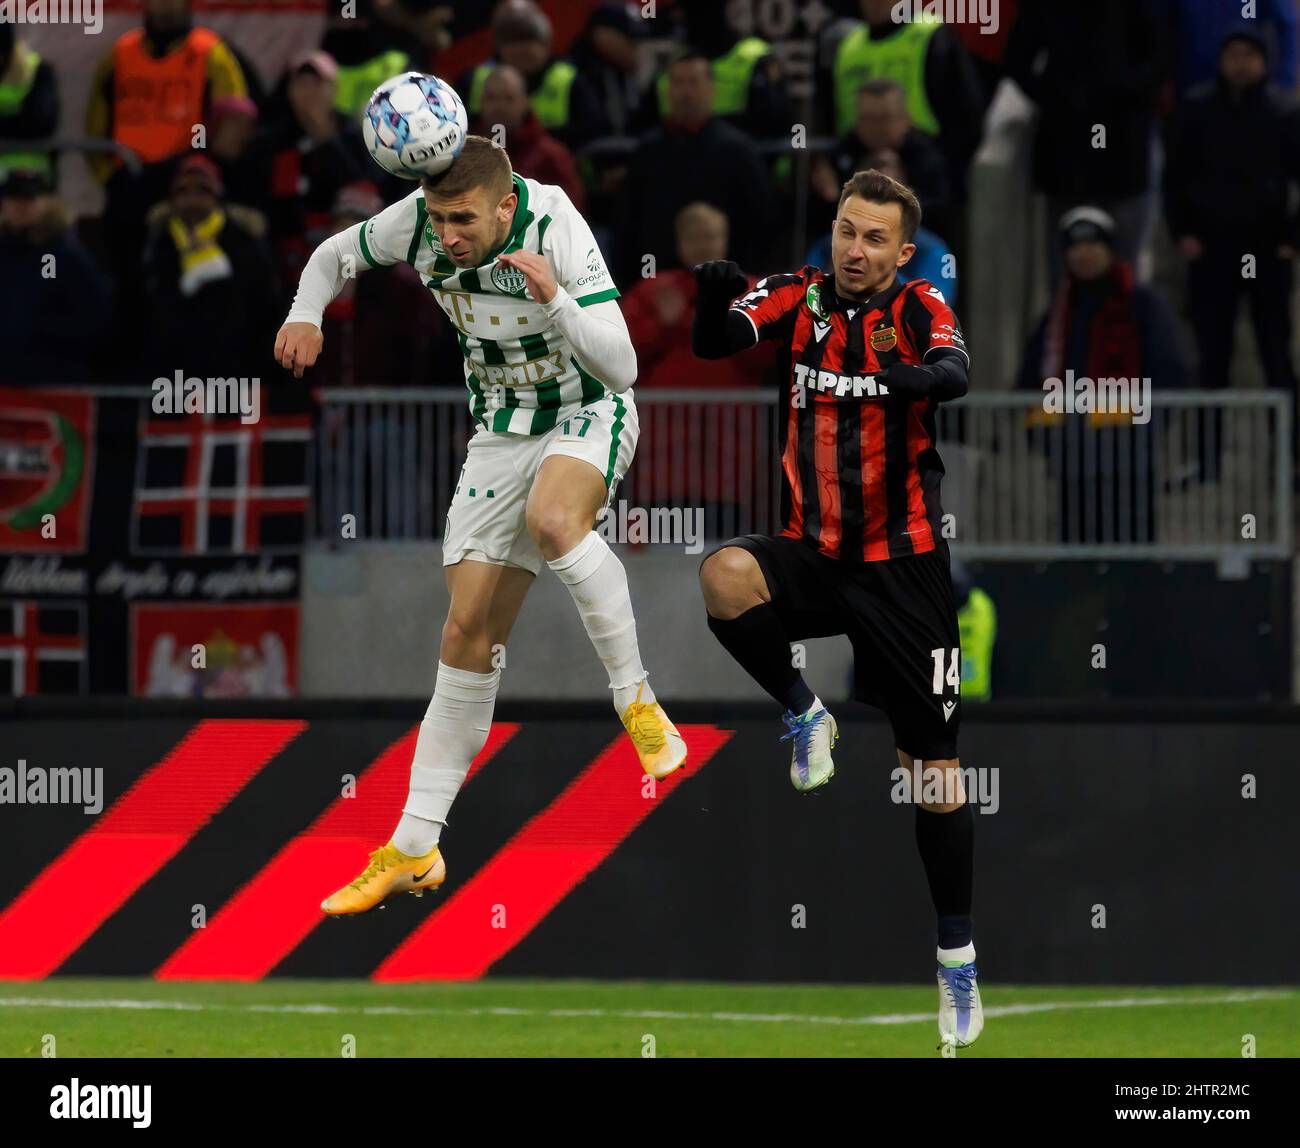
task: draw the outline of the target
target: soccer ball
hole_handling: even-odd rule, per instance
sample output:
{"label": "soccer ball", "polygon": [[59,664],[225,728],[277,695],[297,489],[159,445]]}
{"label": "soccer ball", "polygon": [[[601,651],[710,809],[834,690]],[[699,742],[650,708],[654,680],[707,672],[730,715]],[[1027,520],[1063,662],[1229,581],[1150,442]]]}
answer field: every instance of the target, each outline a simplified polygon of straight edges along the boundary
{"label": "soccer ball", "polygon": [[367,148],[377,163],[387,171],[402,178],[417,180],[426,175],[435,175],[447,169],[461,152],[468,132],[468,118],[463,102],[453,88],[438,77],[417,72],[407,72],[387,80],[375,90],[362,116],[362,129]]}

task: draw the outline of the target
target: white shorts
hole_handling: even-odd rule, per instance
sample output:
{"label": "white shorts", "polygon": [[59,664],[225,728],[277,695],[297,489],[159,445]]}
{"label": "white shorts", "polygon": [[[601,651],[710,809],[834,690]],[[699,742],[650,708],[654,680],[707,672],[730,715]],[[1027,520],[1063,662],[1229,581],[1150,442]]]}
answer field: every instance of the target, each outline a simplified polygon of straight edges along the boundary
{"label": "white shorts", "polygon": [[585,406],[544,434],[534,436],[493,432],[480,427],[469,441],[466,458],[447,517],[443,535],[443,565],[451,565],[463,559],[519,567],[537,574],[545,562],[525,524],[525,507],[531,487],[544,459],[552,455],[565,455],[589,462],[604,478],[607,489],[606,505],[632,462],[639,434],[639,421],[631,392],[621,395],[609,394]]}

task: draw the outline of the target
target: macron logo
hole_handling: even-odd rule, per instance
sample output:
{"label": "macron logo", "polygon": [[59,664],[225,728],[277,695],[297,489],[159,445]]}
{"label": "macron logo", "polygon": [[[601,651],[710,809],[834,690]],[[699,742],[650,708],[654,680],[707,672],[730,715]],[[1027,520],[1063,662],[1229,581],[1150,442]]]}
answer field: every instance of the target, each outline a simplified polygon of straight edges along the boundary
{"label": "macron logo", "polygon": [[815,341],[820,342],[829,332],[832,326],[828,323],[822,323],[815,320],[813,324],[814,328]]}
{"label": "macron logo", "polygon": [[58,1084],[52,1087],[50,1113],[53,1119],[100,1119],[131,1120],[134,1128],[148,1128],[151,1124],[151,1085],[108,1085],[80,1084],[79,1079],[73,1076],[69,1085]]}
{"label": "macron logo", "polygon": [[945,701],[942,705],[945,723],[947,722],[955,711],[955,703],[950,701]]}

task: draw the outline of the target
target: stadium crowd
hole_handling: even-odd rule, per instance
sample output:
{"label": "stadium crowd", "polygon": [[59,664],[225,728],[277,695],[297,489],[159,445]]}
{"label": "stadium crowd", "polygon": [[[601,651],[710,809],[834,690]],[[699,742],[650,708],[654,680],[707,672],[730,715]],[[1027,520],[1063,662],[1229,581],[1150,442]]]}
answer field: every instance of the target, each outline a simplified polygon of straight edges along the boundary
{"label": "stadium crowd", "polygon": [[[796,93],[773,44],[729,27],[724,4],[659,3],[654,21],[640,18],[640,5],[593,3],[581,33],[559,51],[547,13],[531,0],[486,5],[425,0],[368,0],[352,19],[331,19],[319,46],[292,57],[277,77],[258,76],[237,36],[221,38],[185,0],[145,0],[141,22],[103,53],[84,112],[85,140],[56,140],[62,76],[11,24],[0,24],[0,365],[6,383],[145,381],[175,371],[281,378],[269,352],[306,256],[323,237],[366,218],[411,188],[371,163],[360,137],[359,112],[380,80],[408,68],[439,72],[463,95],[474,130],[504,142],[519,173],[562,186],[586,214],[614,270],[641,364],[640,386],[756,386],[772,375],[774,361],[761,353],[705,365],[689,354],[694,262],[730,256],[754,277],[830,259],[829,228],[842,183],[856,170],[874,166],[914,186],[925,213],[906,274],[939,284],[961,311],[972,167],[995,91],[1009,77],[1038,109],[1032,178],[1048,204],[1051,303],[1026,344],[1019,385],[1037,388],[1046,373],[1148,375],[1156,387],[1229,385],[1236,309],[1248,301],[1263,379],[1294,395],[1292,282],[1300,225],[1300,121],[1296,109],[1296,15],[1291,0],[1259,0],[1253,20],[1222,0],[1001,0],[996,35],[972,23],[893,22],[894,0],[825,0],[810,91]],[[358,275],[326,313],[325,353],[312,385],[453,383],[462,373],[456,338],[410,266]],[[103,215],[72,220],[59,194],[67,150],[82,150],[104,192]],[[457,68],[458,46],[475,33],[490,36],[491,58],[467,71]],[[809,179],[792,160],[806,143]],[[42,275],[49,254],[61,270]]]}

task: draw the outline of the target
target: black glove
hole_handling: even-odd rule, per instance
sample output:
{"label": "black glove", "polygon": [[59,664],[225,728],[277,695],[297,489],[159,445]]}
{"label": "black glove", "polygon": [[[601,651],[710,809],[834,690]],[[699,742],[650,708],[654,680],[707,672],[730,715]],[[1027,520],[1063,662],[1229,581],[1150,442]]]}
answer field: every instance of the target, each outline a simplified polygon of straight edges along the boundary
{"label": "black glove", "polygon": [[906,401],[920,401],[928,398],[935,379],[934,374],[930,368],[920,365],[896,362],[882,370],[875,372],[874,377],[877,384],[883,383],[888,389],[890,396]]}
{"label": "black glove", "polygon": [[700,263],[693,268],[701,302],[730,302],[747,289],[749,281],[736,262],[728,260],[717,260]]}

